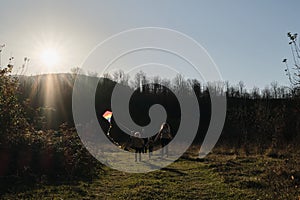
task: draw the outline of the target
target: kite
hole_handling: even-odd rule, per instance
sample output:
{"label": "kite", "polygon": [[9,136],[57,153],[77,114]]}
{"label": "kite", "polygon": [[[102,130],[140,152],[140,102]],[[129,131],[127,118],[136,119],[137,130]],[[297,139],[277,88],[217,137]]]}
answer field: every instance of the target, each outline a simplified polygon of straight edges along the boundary
{"label": "kite", "polygon": [[111,122],[112,112],[110,111],[106,111],[103,115],[104,118],[108,121],[109,121],[110,124]]}

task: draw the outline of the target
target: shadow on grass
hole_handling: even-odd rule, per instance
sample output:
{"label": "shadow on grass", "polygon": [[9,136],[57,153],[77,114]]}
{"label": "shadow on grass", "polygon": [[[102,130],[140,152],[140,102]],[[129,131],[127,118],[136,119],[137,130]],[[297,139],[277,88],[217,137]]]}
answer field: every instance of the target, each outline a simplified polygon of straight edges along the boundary
{"label": "shadow on grass", "polygon": [[173,168],[171,168],[165,167],[167,168],[163,168],[160,170],[165,171],[175,173],[178,175],[184,176],[182,175],[187,175],[187,173],[183,172]]}
{"label": "shadow on grass", "polygon": [[194,158],[186,156],[180,158],[187,161],[200,162],[204,162],[208,160],[205,158],[198,158],[200,157]]}
{"label": "shadow on grass", "polygon": [[[176,173],[176,174],[181,176],[183,175],[187,175],[187,173],[181,171],[176,169],[167,167],[164,167],[160,169],[162,171]],[[143,162],[152,169],[157,169],[161,166],[158,166],[148,162]],[[163,159],[162,157],[161,159]]]}

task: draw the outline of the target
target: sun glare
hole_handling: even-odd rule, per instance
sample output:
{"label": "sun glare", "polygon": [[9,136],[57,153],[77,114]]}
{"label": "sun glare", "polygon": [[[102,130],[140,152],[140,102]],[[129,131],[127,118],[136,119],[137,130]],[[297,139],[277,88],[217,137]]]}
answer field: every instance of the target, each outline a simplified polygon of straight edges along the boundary
{"label": "sun glare", "polygon": [[59,55],[57,51],[57,50],[50,48],[48,49],[44,49],[46,50],[42,51],[40,58],[41,56],[41,61],[48,67],[52,67],[58,64],[59,60],[60,60]]}

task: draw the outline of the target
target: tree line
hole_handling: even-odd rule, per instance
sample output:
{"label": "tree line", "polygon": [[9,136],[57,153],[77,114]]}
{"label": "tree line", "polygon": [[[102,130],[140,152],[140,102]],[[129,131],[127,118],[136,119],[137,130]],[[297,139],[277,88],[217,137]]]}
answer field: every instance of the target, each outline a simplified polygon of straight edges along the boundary
{"label": "tree line", "polygon": [[[134,91],[129,105],[130,111],[134,121],[140,125],[145,125],[150,122],[148,115],[149,108],[154,104],[161,104],[167,109],[168,119],[175,134],[180,123],[180,107],[173,92],[182,94],[189,97],[192,91],[196,94],[199,103],[201,119],[199,123],[199,130],[194,144],[200,144],[204,137],[210,121],[210,95],[219,95],[226,96],[227,100],[227,115],[225,124],[221,138],[219,143],[236,147],[236,149],[244,148],[246,144],[250,142],[249,146],[259,147],[261,152],[272,146],[279,146],[276,143],[293,141],[299,134],[299,95],[298,90],[284,86],[280,86],[277,82],[273,82],[268,86],[261,90],[256,87],[248,90],[242,81],[235,85],[230,85],[229,81],[221,82],[202,83],[195,79],[186,79],[180,74],[171,80],[158,77],[147,77],[147,74],[141,71],[136,74],[133,79],[122,70],[117,71],[112,74],[106,74],[100,78],[91,73],[81,74],[77,70],[73,70],[77,73],[44,75],[29,77],[23,77],[21,82],[21,86],[23,100],[30,98],[30,107],[40,111],[39,120],[31,118],[29,119],[41,128],[56,129],[62,123],[67,122],[71,127],[74,126],[71,107],[72,103],[72,89],[76,76],[83,76],[87,79],[86,84],[91,80],[99,79],[97,92],[95,96],[96,102],[95,107],[100,125],[105,131],[108,126],[107,122],[101,117],[105,110],[111,109],[111,94],[116,84],[119,84],[130,90]],[[118,139],[122,141],[126,140],[127,135],[123,133],[118,126],[111,133]],[[50,101],[45,98],[49,84],[49,80],[51,80],[51,86],[55,88],[50,95],[56,97]]]}

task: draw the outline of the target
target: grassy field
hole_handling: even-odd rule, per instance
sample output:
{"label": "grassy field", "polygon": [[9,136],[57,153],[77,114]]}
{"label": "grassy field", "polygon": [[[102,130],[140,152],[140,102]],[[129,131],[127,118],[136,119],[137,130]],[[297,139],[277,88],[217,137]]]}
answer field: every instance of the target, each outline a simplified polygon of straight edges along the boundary
{"label": "grassy field", "polygon": [[142,174],[134,174],[126,173],[110,169],[106,167],[99,171],[99,176],[90,181],[77,181],[65,183],[49,184],[41,184],[31,187],[17,187],[0,197],[3,199],[300,199],[300,164],[299,159],[296,153],[276,156],[237,156],[230,153],[216,152],[203,159],[191,158],[178,160],[172,164],[158,171]]}

